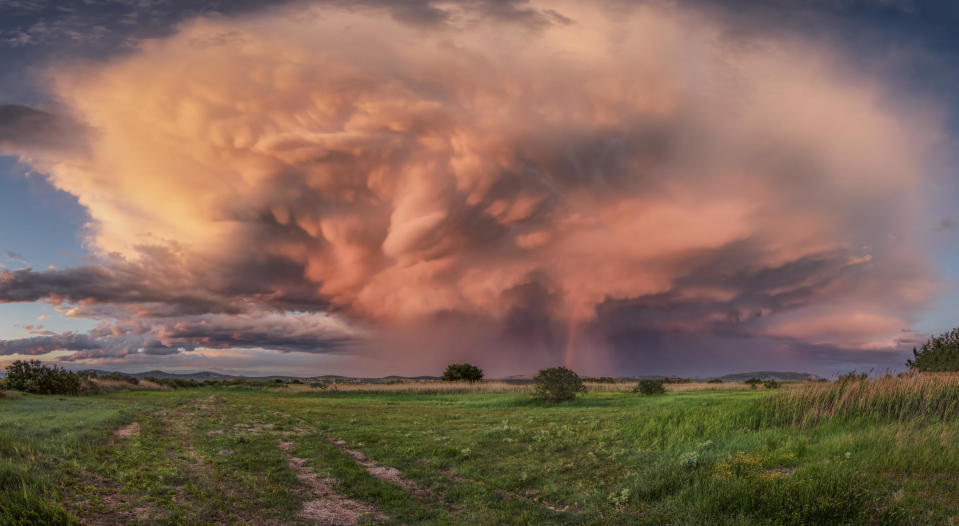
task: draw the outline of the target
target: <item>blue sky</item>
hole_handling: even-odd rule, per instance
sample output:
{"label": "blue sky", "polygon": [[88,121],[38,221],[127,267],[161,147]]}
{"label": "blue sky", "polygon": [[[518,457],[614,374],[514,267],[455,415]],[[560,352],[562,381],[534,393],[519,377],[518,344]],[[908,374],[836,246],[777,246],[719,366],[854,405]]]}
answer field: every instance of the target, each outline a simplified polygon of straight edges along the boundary
{"label": "blue sky", "polygon": [[[0,230],[0,267],[11,270],[26,267],[42,269],[52,266],[63,268],[77,265],[90,255],[83,246],[84,228],[88,217],[75,197],[52,187],[43,174],[34,173],[11,157],[0,157],[0,224],[8,226]],[[88,330],[94,325],[90,320],[65,318],[50,305],[43,303],[0,303],[0,339],[20,338],[26,335],[25,325],[43,325],[45,329],[59,332]]]}

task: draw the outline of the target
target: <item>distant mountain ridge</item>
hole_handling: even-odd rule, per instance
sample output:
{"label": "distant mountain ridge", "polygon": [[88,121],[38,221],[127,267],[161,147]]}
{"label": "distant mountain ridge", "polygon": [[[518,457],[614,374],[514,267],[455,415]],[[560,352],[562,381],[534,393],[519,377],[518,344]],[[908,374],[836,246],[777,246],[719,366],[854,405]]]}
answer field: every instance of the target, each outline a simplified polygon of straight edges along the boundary
{"label": "distant mountain ridge", "polygon": [[[441,380],[440,376],[417,376],[413,377],[391,376],[372,378],[351,377],[338,375],[324,375],[307,377],[284,375],[250,376],[242,375],[234,375],[205,371],[190,373],[183,373],[167,372],[159,370],[152,370],[138,373],[120,373],[142,379],[146,378],[195,380],[202,381],[223,381],[237,379],[242,379],[256,381],[269,381],[277,379],[286,380],[315,381],[346,383],[386,383],[398,381],[426,381]],[[101,376],[111,374],[115,371],[88,369],[79,372],[91,372]]]}
{"label": "distant mountain ridge", "polygon": [[821,379],[819,376],[808,373],[784,372],[763,371],[758,371],[754,372],[738,373],[717,377],[724,381],[734,382],[743,381],[753,378],[758,378],[762,380],[766,380],[771,379],[781,381],[791,381],[814,380]]}
{"label": "distant mountain ridge", "polygon": [[[222,381],[236,379],[243,379],[257,381],[285,380],[318,381],[329,383],[388,383],[400,381],[439,381],[442,377],[425,375],[411,377],[394,375],[374,378],[354,377],[335,375],[325,375],[306,377],[283,375],[256,376],[234,375],[205,371],[190,373],[180,373],[153,370],[137,373],[121,373],[141,379],[150,377],[160,379],[179,379],[203,381]],[[691,380],[697,380],[704,381],[712,379],[719,379],[725,382],[740,382],[755,377],[763,380],[772,379],[780,381],[796,381],[821,379],[821,377],[809,373],[765,371],[736,373],[715,377],[687,377]],[[532,380],[532,375],[524,375],[519,374],[495,379],[510,382],[527,382]],[[619,377],[618,380],[634,381],[639,379],[656,378],[663,378],[662,374],[654,376]],[[89,369],[83,372],[91,372],[101,375],[111,374],[113,371]]]}

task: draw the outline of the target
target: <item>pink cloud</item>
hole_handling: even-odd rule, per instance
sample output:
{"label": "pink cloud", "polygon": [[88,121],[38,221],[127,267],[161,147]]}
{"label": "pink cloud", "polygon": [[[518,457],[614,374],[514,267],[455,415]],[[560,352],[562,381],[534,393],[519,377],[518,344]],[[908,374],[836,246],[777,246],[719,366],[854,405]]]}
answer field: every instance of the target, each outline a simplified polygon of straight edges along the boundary
{"label": "pink cloud", "polygon": [[[805,40],[764,36],[745,46],[730,40],[724,22],[703,13],[655,4],[621,9],[615,20],[599,7],[569,2],[553,6],[569,24],[521,25],[496,19],[451,17],[449,25],[428,30],[404,24],[375,8],[280,9],[243,18],[199,18],[121,58],[51,70],[54,89],[72,118],[90,130],[84,149],[28,158],[91,211],[91,245],[102,254],[118,254],[105,281],[127,279],[136,286],[71,295],[60,280],[40,293],[23,284],[34,274],[0,273],[0,284],[22,297],[80,304],[67,315],[105,315],[97,306],[124,306],[111,314],[153,319],[164,305],[191,306],[234,316],[298,306],[341,313],[345,319],[379,328],[383,338],[404,322],[442,335],[434,320],[457,315],[510,332],[520,311],[533,309],[551,324],[601,324],[609,304],[639,300],[672,315],[644,314],[659,330],[697,332],[732,323],[739,331],[856,348],[886,343],[934,292],[935,278],[922,251],[890,231],[909,233],[925,218],[917,191],[943,133],[942,123],[918,101],[891,98],[880,78],[857,72],[833,50]],[[561,350],[568,345],[544,340],[537,344]],[[540,292],[548,306],[529,307]]]}

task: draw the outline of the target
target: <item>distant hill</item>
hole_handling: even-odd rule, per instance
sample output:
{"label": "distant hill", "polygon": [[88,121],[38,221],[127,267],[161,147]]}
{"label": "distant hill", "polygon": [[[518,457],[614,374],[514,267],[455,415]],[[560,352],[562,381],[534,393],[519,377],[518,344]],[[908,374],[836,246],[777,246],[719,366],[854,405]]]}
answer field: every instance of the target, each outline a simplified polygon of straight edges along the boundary
{"label": "distant hill", "polygon": [[[205,371],[190,373],[178,373],[153,370],[137,373],[121,373],[138,378],[175,379],[206,381],[223,381],[235,379],[242,379],[256,381],[269,381],[278,379],[286,381],[292,380],[309,381],[319,381],[329,383],[388,383],[400,381],[434,381],[442,379],[437,376],[419,376],[413,377],[389,376],[378,378],[359,378],[335,375],[326,375],[310,377],[289,376],[281,375],[259,376],[231,375]],[[111,374],[112,371],[89,369],[80,372],[88,372],[95,373],[100,376]]]}
{"label": "distant hill", "polygon": [[763,380],[772,379],[780,381],[792,381],[815,380],[820,378],[816,375],[808,373],[786,372],[762,371],[751,372],[731,374],[719,377],[718,378],[726,382],[741,382],[755,377]]}
{"label": "distant hill", "polygon": [[[160,379],[178,379],[202,381],[224,381],[234,379],[243,379],[257,381],[270,381],[278,379],[286,381],[297,380],[308,382],[341,383],[384,383],[430,381],[439,381],[442,377],[429,375],[410,377],[390,375],[385,377],[373,378],[352,377],[336,375],[327,375],[308,377],[302,377],[279,375],[257,376],[232,375],[205,371],[190,373],[175,373],[155,370],[136,373],[124,373],[141,379],[149,377]],[[731,374],[718,377],[687,377],[693,381],[702,381],[717,378],[725,382],[740,382],[755,377],[765,380],[772,379],[783,381],[798,381],[814,379],[820,379],[816,375],[808,373],[763,371],[748,372]],[[532,381],[532,376],[519,374],[501,378],[495,380],[511,383],[528,383]],[[628,381],[662,378],[662,374],[653,376],[619,377],[615,380]],[[92,372],[102,376],[111,373],[111,371],[89,369],[88,372]]]}

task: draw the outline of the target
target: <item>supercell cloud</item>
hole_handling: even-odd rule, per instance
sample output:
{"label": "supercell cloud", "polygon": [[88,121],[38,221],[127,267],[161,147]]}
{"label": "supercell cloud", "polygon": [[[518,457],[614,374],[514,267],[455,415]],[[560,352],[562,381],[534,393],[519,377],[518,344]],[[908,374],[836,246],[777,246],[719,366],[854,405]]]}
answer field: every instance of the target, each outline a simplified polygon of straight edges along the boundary
{"label": "supercell cloud", "polygon": [[[505,13],[477,4],[450,5],[430,23],[375,7],[340,8],[299,5],[238,17],[198,17],[118,58],[52,67],[46,73],[59,117],[20,107],[0,110],[0,144],[75,197],[90,212],[89,245],[100,257],[89,266],[54,271],[4,271],[0,279],[0,302],[50,301],[73,315],[102,321],[95,331],[0,341],[0,354],[75,351],[68,359],[118,359],[136,353],[166,354],[225,347],[372,355],[430,372],[453,359],[471,359],[502,375],[562,361],[590,374],[695,372],[716,362],[790,366],[811,357],[887,356],[908,343],[913,318],[932,296],[937,278],[916,237],[931,224],[918,194],[945,133],[932,107],[892,91],[884,79],[858,70],[829,45],[757,30],[744,36],[715,14],[654,2],[636,6],[552,2]],[[7,132],[12,119],[54,131],[28,144]]]}

